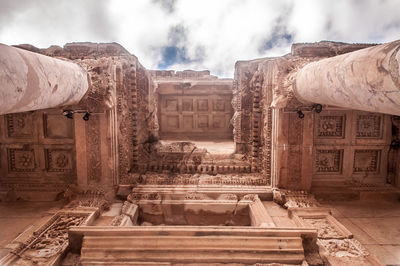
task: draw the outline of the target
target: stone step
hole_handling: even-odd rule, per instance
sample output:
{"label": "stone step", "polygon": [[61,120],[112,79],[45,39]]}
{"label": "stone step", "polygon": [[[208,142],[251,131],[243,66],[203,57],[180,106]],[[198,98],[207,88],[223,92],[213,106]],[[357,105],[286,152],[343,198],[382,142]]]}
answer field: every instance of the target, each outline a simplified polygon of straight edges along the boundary
{"label": "stone step", "polygon": [[123,228],[107,227],[92,227],[84,226],[69,229],[70,249],[80,248],[82,265],[91,265],[97,263],[110,264],[119,262],[128,263],[140,261],[144,262],[201,263],[244,263],[248,264],[261,263],[286,263],[301,264],[304,259],[303,238],[316,239],[316,230],[306,228],[267,228],[245,227],[225,227],[167,226],[151,226]]}

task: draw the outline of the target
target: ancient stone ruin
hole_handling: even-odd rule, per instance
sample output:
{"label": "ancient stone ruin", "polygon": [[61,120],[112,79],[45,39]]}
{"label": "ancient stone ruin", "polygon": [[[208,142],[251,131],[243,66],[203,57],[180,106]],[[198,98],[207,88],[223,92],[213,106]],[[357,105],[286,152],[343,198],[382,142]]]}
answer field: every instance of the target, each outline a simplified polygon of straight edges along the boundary
{"label": "ancient stone ruin", "polygon": [[222,79],[203,71],[148,70],[141,65],[138,59],[116,43],[74,43],[42,49],[27,45],[9,46],[0,44],[0,195],[1,204],[0,265],[375,265],[394,264],[400,260],[400,234],[398,230],[400,174],[400,41],[382,44],[349,44],[323,41],[318,43],[293,44],[290,53],[284,56],[236,62],[234,79]]}

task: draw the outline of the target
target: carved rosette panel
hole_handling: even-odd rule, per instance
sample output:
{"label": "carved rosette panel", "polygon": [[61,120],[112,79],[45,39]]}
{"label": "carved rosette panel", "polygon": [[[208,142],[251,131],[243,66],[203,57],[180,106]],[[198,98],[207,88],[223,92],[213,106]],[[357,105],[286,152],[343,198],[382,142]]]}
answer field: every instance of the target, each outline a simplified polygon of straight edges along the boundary
{"label": "carved rosette panel", "polygon": [[8,137],[19,138],[28,138],[33,137],[33,118],[31,113],[18,113],[14,114],[10,114],[6,115],[7,133]]}
{"label": "carved rosette panel", "polygon": [[354,161],[353,172],[356,173],[375,173],[379,171],[380,159],[381,151],[379,150],[355,150],[354,157]]}
{"label": "carved rosette panel", "polygon": [[89,181],[96,181],[100,180],[101,174],[101,160],[100,153],[101,155],[100,138],[100,118],[96,115],[92,115],[86,123],[86,132],[87,132],[86,136],[87,158],[87,175]]}
{"label": "carved rosette panel", "polygon": [[15,172],[31,172],[35,171],[36,167],[35,158],[35,154],[33,149],[26,150],[24,149],[8,149],[8,154],[9,170]]}
{"label": "carved rosette panel", "polygon": [[72,170],[72,154],[71,150],[53,149],[47,149],[45,150],[46,158],[46,165],[49,172],[68,172]]}
{"label": "carved rosette panel", "polygon": [[332,115],[319,115],[317,121],[317,136],[320,138],[344,138],[345,136],[345,116],[343,115],[334,116]]}
{"label": "carved rosette panel", "polygon": [[320,173],[335,173],[340,174],[342,169],[343,150],[326,150],[318,149],[316,150],[315,161],[315,172]]}
{"label": "carved rosette panel", "polygon": [[382,136],[382,122],[383,118],[382,115],[376,114],[358,114],[356,118],[356,138],[381,138]]}

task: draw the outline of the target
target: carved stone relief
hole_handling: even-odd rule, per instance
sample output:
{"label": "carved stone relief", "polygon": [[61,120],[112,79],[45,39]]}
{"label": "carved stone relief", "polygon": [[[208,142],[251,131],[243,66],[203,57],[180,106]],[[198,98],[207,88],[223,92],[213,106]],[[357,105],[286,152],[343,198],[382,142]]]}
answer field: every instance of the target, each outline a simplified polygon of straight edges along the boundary
{"label": "carved stone relief", "polygon": [[35,154],[33,149],[8,149],[8,154],[9,170],[15,172],[31,172],[36,170],[36,167]]}
{"label": "carved stone relief", "polygon": [[321,138],[344,138],[345,134],[345,121],[346,119],[344,115],[337,116],[331,115],[319,115],[317,121],[316,128],[317,126],[317,136]]}
{"label": "carved stone relief", "polygon": [[57,261],[68,246],[68,228],[72,226],[78,226],[87,223],[87,218],[93,214],[89,211],[79,212],[65,212],[61,211],[54,215],[28,238],[25,242],[21,243],[8,254],[0,260],[0,265],[52,265]]}
{"label": "carved stone relief", "polygon": [[268,181],[260,175],[238,174],[220,175],[218,174],[214,176],[208,175],[203,175],[199,176],[198,174],[193,175],[191,174],[177,174],[173,175],[159,174],[152,174],[148,173],[148,174],[136,176],[132,183],[135,183],[145,185],[196,185],[207,186],[218,185],[241,186],[264,186],[269,185]]}
{"label": "carved stone relief", "polygon": [[369,254],[368,253],[362,245],[357,240],[353,239],[318,239],[318,241],[329,253],[329,255],[337,257],[361,257],[366,256]]}
{"label": "carved stone relief", "polygon": [[72,155],[72,150],[52,149],[47,149],[45,150],[47,161],[46,159],[46,164],[48,171],[53,172],[66,172],[71,171],[73,166]]}
{"label": "carved stone relief", "polygon": [[382,136],[382,124],[383,116],[379,114],[358,114],[356,118],[356,138],[381,138]]}
{"label": "carved stone relief", "polygon": [[336,173],[340,174],[341,172],[342,167],[343,149],[337,150],[326,150],[318,149],[316,150],[315,161],[315,171],[318,173]]}
{"label": "carved stone relief", "polygon": [[9,114],[4,117],[6,117],[7,129],[7,133],[8,137],[17,138],[32,138],[33,136],[34,130],[33,121],[33,117],[32,113],[17,113],[13,114]]}
{"label": "carved stone relief", "polygon": [[302,218],[311,226],[317,229],[318,233],[318,238],[343,238],[343,235],[338,232],[334,226],[329,222],[329,220],[323,217],[319,218],[315,218],[306,217]]}
{"label": "carved stone relief", "polygon": [[86,123],[86,139],[87,161],[87,175],[88,181],[99,181],[101,177],[101,159],[99,155],[101,154],[100,139],[100,118],[96,115],[92,115],[90,119]]}

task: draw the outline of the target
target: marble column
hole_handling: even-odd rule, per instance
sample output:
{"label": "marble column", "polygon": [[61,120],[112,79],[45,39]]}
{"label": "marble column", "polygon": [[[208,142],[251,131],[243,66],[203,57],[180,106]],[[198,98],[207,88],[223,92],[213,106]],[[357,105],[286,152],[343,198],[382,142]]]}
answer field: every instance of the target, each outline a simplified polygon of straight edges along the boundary
{"label": "marble column", "polygon": [[3,114],[21,112],[75,104],[79,102],[88,90],[88,83],[87,74],[85,70],[75,63],[54,58],[9,46],[0,43],[0,115]]}
{"label": "marble column", "polygon": [[400,115],[400,40],[383,44],[337,56],[310,63],[298,71],[294,86],[294,93],[299,100],[305,103],[316,103],[366,111]]}

